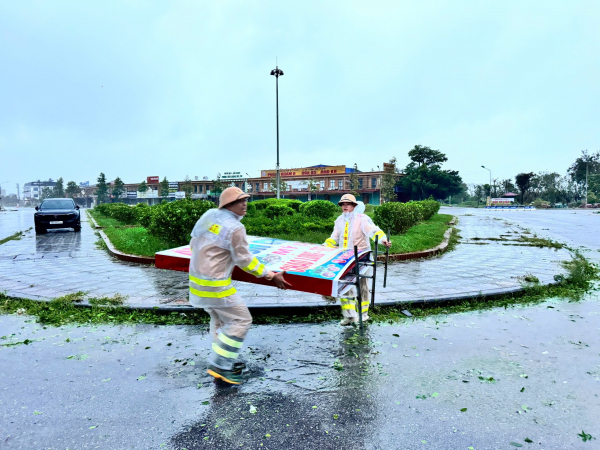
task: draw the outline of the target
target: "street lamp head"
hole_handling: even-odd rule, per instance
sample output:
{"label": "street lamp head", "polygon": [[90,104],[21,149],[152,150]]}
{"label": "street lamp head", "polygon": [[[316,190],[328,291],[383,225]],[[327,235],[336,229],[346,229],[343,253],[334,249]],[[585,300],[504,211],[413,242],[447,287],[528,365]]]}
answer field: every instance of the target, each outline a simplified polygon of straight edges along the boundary
{"label": "street lamp head", "polygon": [[274,68],[270,73],[270,75],[273,75],[277,77],[285,75],[284,74],[284,73],[280,68],[279,70],[277,66],[275,70]]}
{"label": "street lamp head", "polygon": [[485,166],[483,165],[480,167],[485,168]]}

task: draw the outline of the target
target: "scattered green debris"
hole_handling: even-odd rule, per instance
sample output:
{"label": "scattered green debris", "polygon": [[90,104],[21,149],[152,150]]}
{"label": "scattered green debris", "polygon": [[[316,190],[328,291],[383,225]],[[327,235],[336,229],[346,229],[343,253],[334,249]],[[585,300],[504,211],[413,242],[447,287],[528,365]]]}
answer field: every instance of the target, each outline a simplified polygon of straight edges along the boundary
{"label": "scattered green debris", "polygon": [[89,298],[88,303],[93,306],[119,306],[123,304],[127,297],[117,293],[111,297],[107,296],[96,298]]}
{"label": "scattered green debris", "polygon": [[581,438],[583,442],[586,442],[597,438],[595,438],[590,434],[584,433],[586,432],[582,430],[582,432],[577,435]]}
{"label": "scattered green debris", "polygon": [[1,245],[12,240],[20,240],[24,235],[24,234],[32,229],[32,227],[31,227],[24,231],[19,231],[5,238],[1,239],[0,240],[0,245]]}
{"label": "scattered green debris", "polygon": [[523,281],[529,283],[539,283],[540,281],[538,277],[532,274],[527,274],[522,277],[522,279]]}

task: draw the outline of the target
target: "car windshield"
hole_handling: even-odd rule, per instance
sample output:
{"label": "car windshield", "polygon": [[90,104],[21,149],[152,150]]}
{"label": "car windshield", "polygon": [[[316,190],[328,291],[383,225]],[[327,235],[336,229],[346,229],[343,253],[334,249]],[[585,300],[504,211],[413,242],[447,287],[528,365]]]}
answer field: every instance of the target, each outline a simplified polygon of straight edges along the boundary
{"label": "car windshield", "polygon": [[56,200],[46,200],[41,204],[40,209],[58,209],[56,210],[72,209],[74,208],[74,204],[72,200],[65,199],[65,200],[60,199]]}

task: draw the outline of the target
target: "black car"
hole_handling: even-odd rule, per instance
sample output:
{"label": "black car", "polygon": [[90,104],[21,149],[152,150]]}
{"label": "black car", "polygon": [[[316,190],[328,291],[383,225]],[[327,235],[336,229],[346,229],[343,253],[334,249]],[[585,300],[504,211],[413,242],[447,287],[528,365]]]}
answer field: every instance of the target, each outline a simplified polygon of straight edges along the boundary
{"label": "black car", "polygon": [[73,228],[75,232],[81,231],[81,226],[79,206],[71,199],[61,198],[55,198],[53,199],[44,199],[40,206],[35,207],[36,211],[34,215],[35,228],[36,234],[46,233],[47,229],[68,228]]}

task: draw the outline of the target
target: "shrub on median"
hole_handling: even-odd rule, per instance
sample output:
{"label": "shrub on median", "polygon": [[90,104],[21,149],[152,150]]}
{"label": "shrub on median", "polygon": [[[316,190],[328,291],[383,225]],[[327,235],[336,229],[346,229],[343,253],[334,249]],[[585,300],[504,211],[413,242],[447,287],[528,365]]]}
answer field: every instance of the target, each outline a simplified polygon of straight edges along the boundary
{"label": "shrub on median", "polygon": [[374,212],[374,221],[385,233],[389,228],[393,234],[400,234],[404,233],[411,227],[424,220],[428,220],[436,214],[439,209],[439,203],[434,200],[428,200],[424,201],[412,201],[407,203],[391,202],[386,203],[376,208]]}
{"label": "shrub on median", "polygon": [[124,224],[133,224],[137,222],[135,208],[123,203],[106,203],[98,205],[94,208],[104,215],[115,219]]}
{"label": "shrub on median", "polygon": [[148,228],[149,233],[155,236],[179,245],[184,245],[190,242],[190,234],[197,220],[208,210],[217,206],[214,203],[206,200],[198,200],[184,199],[171,202],[167,202],[151,207],[153,211]]}
{"label": "shrub on median", "polygon": [[325,200],[314,200],[302,204],[299,209],[302,214],[308,217],[320,219],[328,219],[335,214],[339,214],[341,211],[339,206],[329,201]]}

